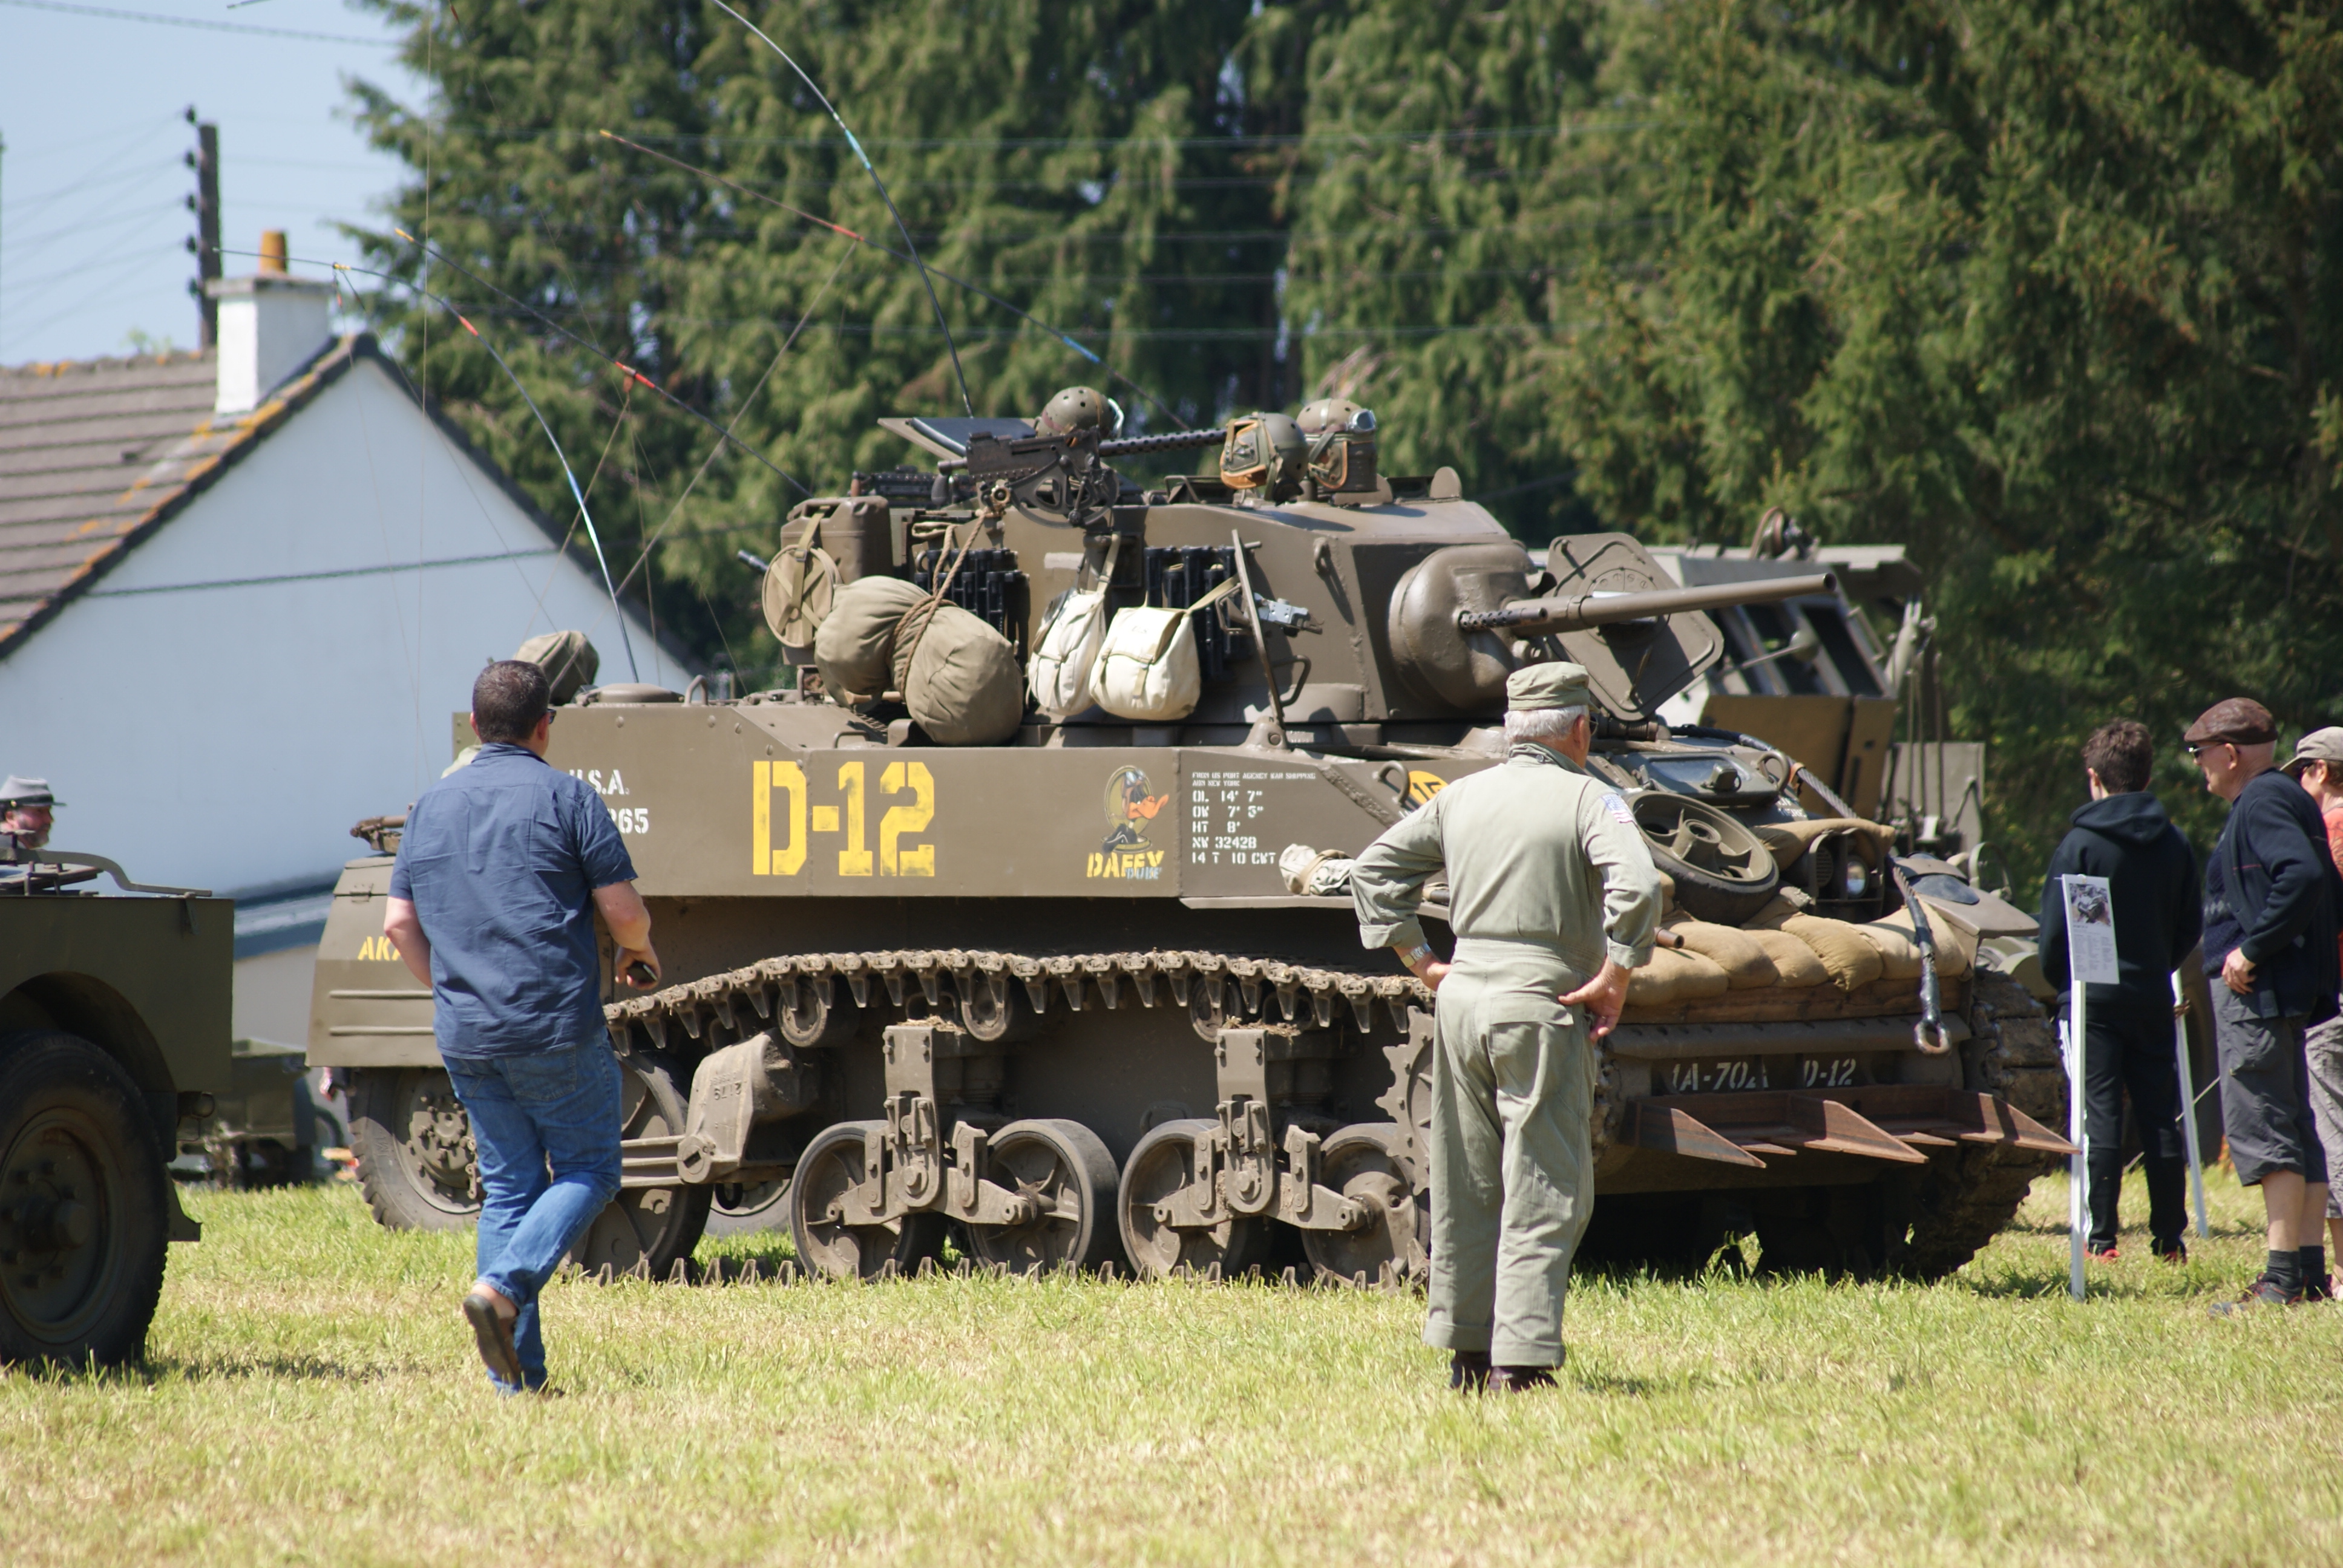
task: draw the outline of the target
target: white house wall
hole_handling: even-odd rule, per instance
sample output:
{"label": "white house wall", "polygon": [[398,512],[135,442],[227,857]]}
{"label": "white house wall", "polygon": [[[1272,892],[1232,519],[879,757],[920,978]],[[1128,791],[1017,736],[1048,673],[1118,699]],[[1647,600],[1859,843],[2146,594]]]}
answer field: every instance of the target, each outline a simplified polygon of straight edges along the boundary
{"label": "white house wall", "polygon": [[[628,678],[610,607],[598,579],[558,554],[541,530],[425,417],[377,361],[362,359],[0,664],[0,770],[47,776],[65,802],[53,844],[116,858],[138,879],[228,890],[329,878],[360,848],[347,834],[357,819],[401,810],[450,759],[449,714],[463,709],[479,667],[547,628],[582,628],[601,651],[603,680]],[[688,679],[636,619],[631,629],[642,679],[675,687]]]}

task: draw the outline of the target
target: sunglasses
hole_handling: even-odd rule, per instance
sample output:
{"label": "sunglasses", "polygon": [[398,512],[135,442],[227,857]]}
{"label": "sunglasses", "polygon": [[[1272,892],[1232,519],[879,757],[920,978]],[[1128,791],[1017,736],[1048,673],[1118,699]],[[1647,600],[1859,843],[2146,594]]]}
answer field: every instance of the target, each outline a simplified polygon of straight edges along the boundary
{"label": "sunglasses", "polygon": [[2217,747],[2236,747],[2234,742],[2215,740],[2198,743],[2188,743],[2184,746],[2185,752],[2192,760],[2197,759],[2203,751]]}

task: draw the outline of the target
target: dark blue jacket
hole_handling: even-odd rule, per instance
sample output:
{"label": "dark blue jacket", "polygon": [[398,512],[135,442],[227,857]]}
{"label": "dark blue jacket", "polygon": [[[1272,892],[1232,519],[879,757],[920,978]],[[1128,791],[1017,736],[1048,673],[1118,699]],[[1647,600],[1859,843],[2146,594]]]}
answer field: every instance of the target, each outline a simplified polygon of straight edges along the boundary
{"label": "dark blue jacket", "polygon": [[2070,829],[2049,861],[2043,894],[2040,958],[2045,979],[2060,992],[2069,988],[2069,963],[2058,878],[2068,873],[2108,878],[2114,911],[2120,983],[2091,985],[2087,999],[2097,1018],[2107,1006],[2168,1014],[2171,1000],[2169,975],[2197,940],[2201,930],[2200,895],[2195,854],[2155,796],[2143,791],[2114,794],[2078,808],[2070,817]]}
{"label": "dark blue jacket", "polygon": [[2205,971],[2217,980],[2229,950],[2241,950],[2257,967],[2255,1006],[2260,1016],[2308,1016],[2315,1022],[2337,1014],[2338,983],[2338,919],[2343,916],[2343,881],[2332,859],[2321,815],[2308,793],[2283,773],[2273,769],[2252,778],[2234,804],[2207,865],[2205,884]]}
{"label": "dark blue jacket", "polygon": [[519,745],[494,743],[427,789],[410,809],[389,891],[413,903],[432,953],[435,1036],[443,1057],[489,1057],[562,1048],[605,1038],[593,891],[637,876],[609,810],[588,783],[550,766]]}

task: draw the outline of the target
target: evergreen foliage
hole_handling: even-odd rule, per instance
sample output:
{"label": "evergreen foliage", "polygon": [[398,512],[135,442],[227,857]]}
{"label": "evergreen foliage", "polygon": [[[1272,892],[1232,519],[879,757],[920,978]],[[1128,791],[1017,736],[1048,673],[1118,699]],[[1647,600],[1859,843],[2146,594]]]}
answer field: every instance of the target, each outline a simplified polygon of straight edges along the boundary
{"label": "evergreen foliage", "polygon": [[[1101,382],[1141,428],[1166,428],[1341,390],[1378,408],[1394,471],[1449,463],[1524,538],[1604,526],[1656,539],[1744,539],[1765,508],[1782,504],[1830,540],[1906,543],[1934,580],[1956,733],[1991,741],[1996,833],[2024,881],[2080,795],[2077,744],[2104,717],[2137,715],[2166,738],[2220,695],[2258,694],[2294,729],[2343,719],[2343,529],[2337,253],[2343,59],[2336,7],[2234,0],[1930,0],[1752,6],[1731,0],[1519,0],[1508,5],[830,0],[742,7],[820,81],[869,149],[926,259],[1060,327],[1105,361],[938,278],[977,411],[1034,411],[1059,385]],[[457,5],[372,0],[412,29],[405,58],[434,85],[429,113],[357,89],[373,134],[414,168],[395,222],[709,415],[814,492],[906,456],[870,422],[886,412],[959,410],[952,361],[885,206],[832,123],[781,61],[706,0],[555,0]],[[732,549],[767,549],[793,487],[522,314],[387,232],[368,237],[378,267],[455,298],[529,381],[595,496],[624,573],[645,537],[668,529],[635,588],[700,653],[751,672],[772,658]],[[558,518],[574,512],[552,458],[480,347],[437,311],[383,307],[403,360]],[[597,135],[607,129],[866,236],[862,245]],[[2202,842],[2217,813],[2174,749],[2157,784]]]}

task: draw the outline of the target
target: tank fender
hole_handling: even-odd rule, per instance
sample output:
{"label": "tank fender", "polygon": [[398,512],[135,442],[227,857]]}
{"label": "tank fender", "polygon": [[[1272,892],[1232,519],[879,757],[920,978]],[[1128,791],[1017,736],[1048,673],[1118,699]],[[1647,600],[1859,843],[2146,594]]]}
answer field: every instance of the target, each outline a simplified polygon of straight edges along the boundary
{"label": "tank fender", "polygon": [[758,1126],[811,1110],[819,1092],[819,1069],[811,1062],[799,1063],[789,1047],[768,1030],[707,1055],[694,1071],[684,1133],[678,1149],[678,1168],[686,1183],[701,1184],[722,1181],[747,1164],[751,1131]]}

